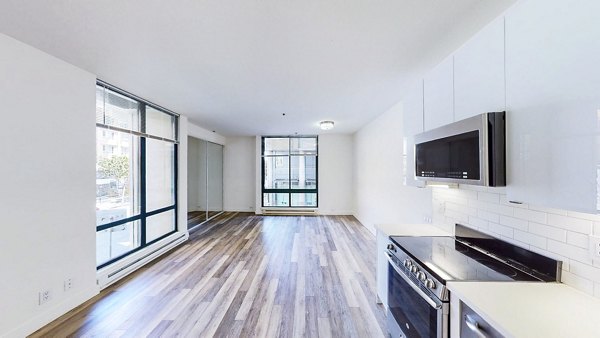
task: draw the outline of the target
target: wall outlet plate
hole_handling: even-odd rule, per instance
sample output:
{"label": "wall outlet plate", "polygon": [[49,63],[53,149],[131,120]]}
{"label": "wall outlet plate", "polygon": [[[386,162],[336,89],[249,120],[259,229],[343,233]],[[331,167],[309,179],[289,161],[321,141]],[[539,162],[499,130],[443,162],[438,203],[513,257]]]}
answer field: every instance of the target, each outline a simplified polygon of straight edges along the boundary
{"label": "wall outlet plate", "polygon": [[73,286],[73,282],[72,278],[69,278],[64,281],[64,291],[69,291]]}
{"label": "wall outlet plate", "polygon": [[51,292],[48,288],[47,290],[43,290],[39,292],[39,305],[41,305],[51,300]]}
{"label": "wall outlet plate", "polygon": [[600,237],[596,236],[590,236],[589,241],[589,253],[592,260],[600,262]]}

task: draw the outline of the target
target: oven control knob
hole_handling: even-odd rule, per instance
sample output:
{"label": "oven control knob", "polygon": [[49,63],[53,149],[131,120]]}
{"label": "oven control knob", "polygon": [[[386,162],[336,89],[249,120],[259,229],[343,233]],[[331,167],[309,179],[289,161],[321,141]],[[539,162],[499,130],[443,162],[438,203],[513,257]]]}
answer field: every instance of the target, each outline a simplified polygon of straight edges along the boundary
{"label": "oven control knob", "polygon": [[403,265],[407,268],[410,268],[412,265],[412,263],[408,258],[403,261]]}
{"label": "oven control knob", "polygon": [[426,276],[424,272],[420,271],[416,273],[416,275],[417,279],[418,279],[423,282],[426,280]]}
{"label": "oven control knob", "polygon": [[416,265],[412,265],[410,268],[410,272],[414,274],[416,274],[419,270],[417,266]]}
{"label": "oven control knob", "polygon": [[436,287],[436,285],[434,281],[430,279],[427,279],[425,282],[425,286],[430,289],[435,289]]}
{"label": "oven control knob", "polygon": [[392,244],[388,244],[387,247],[388,250],[392,251],[396,251],[394,245]]}

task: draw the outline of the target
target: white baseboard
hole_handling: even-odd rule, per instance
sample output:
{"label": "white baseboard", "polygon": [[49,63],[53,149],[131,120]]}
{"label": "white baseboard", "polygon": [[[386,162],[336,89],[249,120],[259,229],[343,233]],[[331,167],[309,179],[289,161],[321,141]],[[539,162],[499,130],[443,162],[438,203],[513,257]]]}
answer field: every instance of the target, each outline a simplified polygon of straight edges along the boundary
{"label": "white baseboard", "polygon": [[75,293],[67,299],[49,308],[42,313],[31,318],[24,323],[10,331],[5,333],[0,333],[0,337],[13,338],[21,338],[29,335],[71,310],[95,296],[99,293],[99,287],[93,287]]}
{"label": "white baseboard", "polygon": [[97,276],[97,283],[102,290],[148,263],[157,258],[186,241],[189,237],[189,233],[178,232],[152,245],[147,248],[136,253],[112,265],[98,271]]}

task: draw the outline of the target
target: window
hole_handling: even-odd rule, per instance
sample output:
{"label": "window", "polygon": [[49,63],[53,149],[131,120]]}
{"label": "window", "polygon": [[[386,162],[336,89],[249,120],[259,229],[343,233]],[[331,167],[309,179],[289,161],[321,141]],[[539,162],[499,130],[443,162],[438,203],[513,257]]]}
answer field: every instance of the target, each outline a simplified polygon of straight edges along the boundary
{"label": "window", "polygon": [[97,267],[102,268],[177,231],[176,205],[177,183],[177,115],[144,101],[104,83],[98,82],[96,94],[96,218]]}
{"label": "window", "polygon": [[300,137],[262,137],[262,207],[318,207],[318,138],[314,136],[302,136]]}

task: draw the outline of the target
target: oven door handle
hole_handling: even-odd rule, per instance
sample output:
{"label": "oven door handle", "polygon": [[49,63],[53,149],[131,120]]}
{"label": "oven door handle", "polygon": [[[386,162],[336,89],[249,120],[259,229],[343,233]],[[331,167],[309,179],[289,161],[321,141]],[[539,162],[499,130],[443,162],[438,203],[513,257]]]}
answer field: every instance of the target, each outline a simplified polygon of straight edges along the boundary
{"label": "oven door handle", "polygon": [[443,304],[441,302],[439,303],[436,302],[411,281],[400,269],[393,261],[391,257],[393,256],[390,253],[386,252],[386,256],[390,265],[392,266],[399,276],[403,278],[406,283],[411,286],[411,288],[429,304],[432,308],[437,309],[442,309]]}

